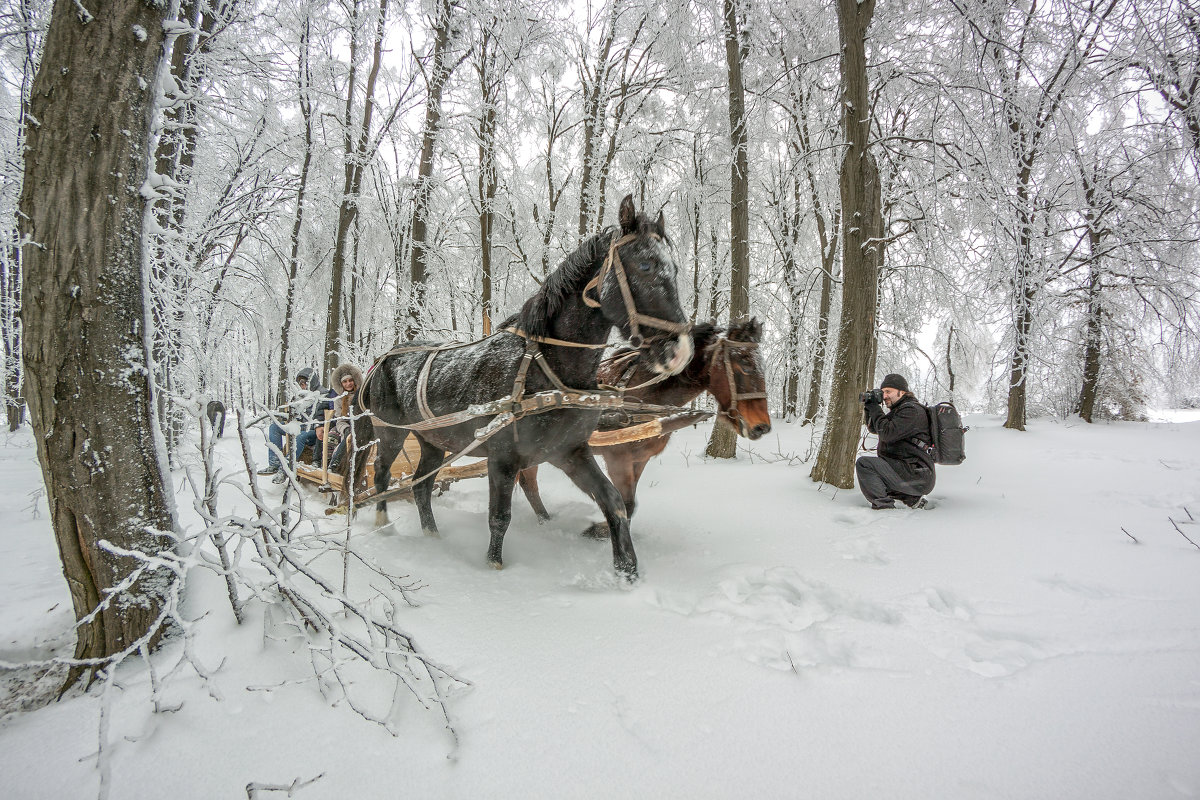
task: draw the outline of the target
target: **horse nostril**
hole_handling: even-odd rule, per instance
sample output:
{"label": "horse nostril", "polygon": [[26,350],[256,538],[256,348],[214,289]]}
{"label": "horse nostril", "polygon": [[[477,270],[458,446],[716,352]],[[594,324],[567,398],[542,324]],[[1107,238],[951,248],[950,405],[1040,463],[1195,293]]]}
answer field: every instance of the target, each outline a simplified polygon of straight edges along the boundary
{"label": "horse nostril", "polygon": [[771,425],[768,423],[762,423],[755,426],[752,430],[752,438],[756,439],[768,433],[771,429]]}

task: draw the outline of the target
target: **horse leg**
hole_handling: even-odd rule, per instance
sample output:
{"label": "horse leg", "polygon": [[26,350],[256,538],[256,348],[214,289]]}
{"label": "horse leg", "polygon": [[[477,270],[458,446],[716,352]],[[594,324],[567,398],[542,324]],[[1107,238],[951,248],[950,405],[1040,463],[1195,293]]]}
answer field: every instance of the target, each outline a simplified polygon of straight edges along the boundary
{"label": "horse leg", "polygon": [[[377,453],[375,462],[374,485],[375,493],[379,494],[387,490],[391,475],[391,468],[393,463],[403,447],[404,442],[408,435],[408,430],[382,427],[377,430],[378,436]],[[387,510],[387,500],[377,502],[375,524],[378,529],[391,525]]]}
{"label": "horse leg", "polygon": [[[632,518],[633,497],[636,486],[632,453],[627,447],[614,446],[601,449],[600,453],[604,460],[607,473],[611,482],[620,494],[624,504],[627,518]],[[608,539],[610,535],[610,525],[606,522],[595,522],[582,532],[584,537],[598,539]]]}
{"label": "horse leg", "polygon": [[646,467],[649,462],[648,458],[644,460],[636,459],[633,462],[633,470],[632,479],[629,485],[628,492],[622,489],[622,494],[626,504],[626,510],[631,520],[635,512],[637,504],[636,499],[636,492],[637,486]]}
{"label": "horse leg", "polygon": [[540,497],[540,491],[537,479],[538,466],[535,465],[522,470],[518,473],[518,482],[526,498],[540,523],[550,519],[550,515],[546,509]]}
{"label": "horse leg", "polygon": [[[419,513],[422,529],[425,535],[436,537],[440,535],[432,512],[432,494],[436,480],[436,475],[426,478],[413,486],[413,497]],[[421,478],[440,469],[445,460],[445,451],[440,447],[428,443],[417,436],[421,449],[421,455],[414,478]]]}
{"label": "horse leg", "polygon": [[586,443],[562,458],[551,462],[564,471],[573,482],[596,502],[604,515],[609,528],[613,551],[613,561],[615,570],[629,582],[637,579],[637,561],[630,535],[628,518],[621,494],[596,463]]}
{"label": "horse leg", "polygon": [[489,521],[490,539],[487,554],[488,563],[495,569],[503,569],[502,551],[504,537],[511,521],[511,512],[512,496],[519,472],[515,464],[503,462],[498,459],[489,459],[488,468],[489,494]]}

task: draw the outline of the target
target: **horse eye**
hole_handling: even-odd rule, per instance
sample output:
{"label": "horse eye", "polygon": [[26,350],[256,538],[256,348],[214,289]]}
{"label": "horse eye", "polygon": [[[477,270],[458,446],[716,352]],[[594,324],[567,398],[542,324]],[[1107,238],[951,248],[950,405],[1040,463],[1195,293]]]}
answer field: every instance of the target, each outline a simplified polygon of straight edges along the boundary
{"label": "horse eye", "polygon": [[651,263],[643,261],[639,263],[639,269],[643,272],[649,272],[651,269]]}

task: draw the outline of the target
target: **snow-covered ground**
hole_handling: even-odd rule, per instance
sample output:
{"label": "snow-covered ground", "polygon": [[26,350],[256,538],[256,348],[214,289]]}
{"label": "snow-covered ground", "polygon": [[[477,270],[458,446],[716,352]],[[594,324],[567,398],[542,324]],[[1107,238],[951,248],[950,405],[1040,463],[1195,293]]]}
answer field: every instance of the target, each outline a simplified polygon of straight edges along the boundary
{"label": "snow-covered ground", "polygon": [[[707,429],[684,431],[646,472],[633,531],[643,579],[631,588],[612,579],[610,546],[575,535],[599,514],[559,473],[542,469],[542,494],[555,519],[540,526],[518,492],[502,572],[486,567],[486,482],[462,481],[434,503],[443,537],[422,538],[412,505],[393,503],[396,533],[373,532],[367,513],[354,526],[354,545],[365,555],[424,586],[397,621],[434,660],[472,686],[450,699],[456,746],[439,712],[402,703],[396,736],[322,697],[296,641],[280,640],[257,605],[238,627],[214,575],[197,571],[187,590],[197,629],[197,656],[216,672],[206,684],[191,672],[172,677],[164,696],[182,706],[172,713],[150,714],[143,667],[124,670],[105,717],[111,798],[230,798],[247,796],[247,784],[296,785],[298,798],[972,798],[1163,798],[1200,796],[1200,550],[1183,535],[1200,544],[1200,421],[1090,425],[1035,420],[1026,434],[1004,430],[998,417],[973,416],[965,465],[940,470],[931,510],[870,512],[858,493],[818,487],[808,479],[811,429],[785,424],[730,463],[702,458]],[[0,573],[0,661],[16,662],[62,652],[73,616],[49,527],[31,436],[25,430],[0,445]],[[83,798],[97,795],[100,700],[92,693],[0,718],[0,795],[9,798]],[[236,465],[236,445],[229,435],[218,447],[221,460]],[[181,509],[191,509],[190,492],[177,477]]]}

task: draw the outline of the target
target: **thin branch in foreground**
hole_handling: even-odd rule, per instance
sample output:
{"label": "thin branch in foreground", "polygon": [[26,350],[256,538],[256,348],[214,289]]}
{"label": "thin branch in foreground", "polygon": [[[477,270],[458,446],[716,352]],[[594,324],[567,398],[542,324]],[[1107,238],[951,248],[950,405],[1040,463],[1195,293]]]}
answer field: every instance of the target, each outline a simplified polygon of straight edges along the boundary
{"label": "thin branch in foreground", "polygon": [[260,797],[260,793],[269,792],[286,792],[287,797],[293,797],[298,790],[310,785],[324,777],[324,772],[309,780],[303,780],[298,777],[289,784],[270,784],[251,782],[246,785],[246,789],[248,800],[256,800]]}
{"label": "thin branch in foreground", "polygon": [[1126,530],[1124,527],[1121,527],[1120,530],[1137,544],[1140,544],[1140,541]]}
{"label": "thin branch in foreground", "polygon": [[1200,550],[1200,546],[1183,532],[1180,528],[1178,524],[1170,517],[1167,518],[1171,523],[1177,532],[1191,544],[1199,550]]}

